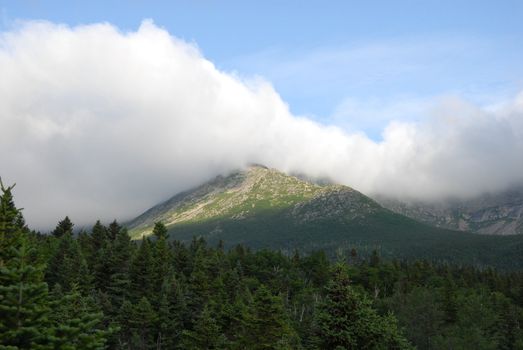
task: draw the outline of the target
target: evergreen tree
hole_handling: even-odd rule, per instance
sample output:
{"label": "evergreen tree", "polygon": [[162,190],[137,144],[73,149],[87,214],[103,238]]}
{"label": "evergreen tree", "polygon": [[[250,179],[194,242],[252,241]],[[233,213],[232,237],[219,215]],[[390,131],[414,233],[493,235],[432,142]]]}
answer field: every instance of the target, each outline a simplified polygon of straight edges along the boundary
{"label": "evergreen tree", "polygon": [[144,238],[140,246],[131,263],[130,270],[130,277],[132,296],[133,300],[137,302],[143,297],[151,296],[153,292],[153,258],[152,254],[151,243],[148,238]]}
{"label": "evergreen tree", "polygon": [[11,258],[0,266],[0,349],[35,349],[42,348],[49,343],[51,330],[48,318],[49,313],[47,284],[43,282],[43,267],[39,265],[33,265],[30,248],[25,237],[20,237],[17,242],[7,247],[10,251]]}
{"label": "evergreen tree", "polygon": [[93,226],[89,235],[89,251],[87,252],[88,262],[90,267],[93,267],[96,263],[97,256],[97,252],[105,246],[107,242],[107,229],[98,219]]}
{"label": "evergreen tree", "polygon": [[91,251],[89,255],[89,266],[93,276],[93,283],[95,288],[105,293],[107,289],[107,284],[110,279],[111,272],[110,259],[112,254],[110,241],[108,238],[107,228],[99,222],[98,220],[92,228],[91,239]]}
{"label": "evergreen tree", "polygon": [[209,270],[209,261],[205,253],[205,248],[201,247],[195,253],[193,265],[193,269],[188,280],[188,307],[191,313],[197,317],[201,311],[204,305],[208,302],[210,294],[211,294]]}
{"label": "evergreen tree", "polygon": [[132,316],[134,312],[133,305],[129,300],[124,300],[120,308],[118,313],[116,322],[119,328],[117,335],[117,343],[120,349],[133,349],[132,344],[133,339],[133,335],[134,321],[131,316]]}
{"label": "evergreen tree", "polygon": [[192,269],[192,265],[189,252],[185,245],[178,241],[174,241],[172,245],[173,259],[173,263],[174,271],[177,277],[183,276],[188,278]]}
{"label": "evergreen tree", "polygon": [[329,282],[326,288],[326,296],[324,302],[320,305],[317,315],[317,323],[320,349],[401,349],[410,348],[407,342],[399,333],[396,321],[393,316],[381,317],[372,309],[370,300],[363,294],[358,293],[350,284],[345,265],[339,264],[335,267],[333,279]]}
{"label": "evergreen tree", "polygon": [[153,234],[156,238],[157,239],[162,239],[162,238],[166,240],[168,239],[168,231],[165,225],[161,222],[156,222],[153,229]]}
{"label": "evergreen tree", "polygon": [[285,311],[282,299],[278,296],[273,296],[269,289],[262,284],[254,294],[253,304],[251,313],[247,317],[247,328],[249,336],[249,343],[252,349],[294,349],[298,347],[299,343],[299,338],[291,326]]}
{"label": "evergreen tree", "polygon": [[192,315],[187,306],[187,302],[183,284],[181,281],[172,278],[165,282],[162,291],[162,296],[158,312],[159,322],[159,335],[164,348],[167,349],[172,349],[176,347],[180,340],[181,334],[183,330],[188,328],[192,320]]}
{"label": "evergreen tree", "polygon": [[12,194],[12,190],[15,185],[9,187],[5,187],[0,178],[0,189],[2,192],[0,196],[0,265],[11,257],[13,252],[10,248],[11,247],[15,246],[26,229],[24,220],[20,210],[16,208]]}
{"label": "evergreen tree", "polygon": [[155,326],[158,320],[158,317],[147,298],[143,296],[133,309],[132,314],[130,315],[130,323],[133,334],[131,342],[136,349],[144,350],[156,348],[156,337]]}
{"label": "evergreen tree", "polygon": [[73,238],[71,231],[65,231],[60,237],[59,244],[56,250],[50,260],[46,273],[46,280],[52,288],[55,284],[60,284],[67,292],[73,284],[80,284],[82,291],[87,292],[91,286],[91,281],[87,265],[79,246],[77,240]]}
{"label": "evergreen tree", "polygon": [[52,235],[60,239],[63,235],[67,234],[72,235],[73,231],[73,227],[74,225],[71,221],[67,215],[66,217],[57,224],[56,228],[52,231]]}
{"label": "evergreen tree", "polygon": [[43,266],[35,261],[36,252],[30,245],[27,235],[27,229],[20,211],[14,204],[14,200],[11,191],[14,186],[5,188],[0,180],[0,188],[2,192],[0,199],[0,349],[24,349],[43,348],[48,342],[50,334],[49,323],[47,318],[49,313],[47,284],[43,282]]}
{"label": "evergreen tree", "polygon": [[405,334],[412,343],[419,349],[431,349],[434,339],[441,333],[445,318],[445,313],[442,309],[441,305],[438,301],[439,295],[437,291],[422,287],[415,287],[407,293],[398,289],[393,296],[386,301],[398,319],[401,325],[405,327]]}
{"label": "evergreen tree", "polygon": [[112,244],[109,267],[110,267],[110,273],[109,280],[107,284],[107,292],[109,296],[112,307],[115,313],[118,309],[119,310],[125,300],[130,297],[130,289],[131,285],[130,272],[130,265],[133,252],[133,245],[128,234],[127,229],[121,228],[116,234],[115,239]]}
{"label": "evergreen tree", "polygon": [[224,306],[224,313],[222,317],[222,329],[230,345],[230,349],[245,349],[249,344],[249,325],[248,323],[249,317],[252,311],[245,299],[251,298],[250,294],[249,296],[241,297],[236,298],[232,303],[226,303]]}
{"label": "evergreen tree", "polygon": [[[167,231],[164,225],[158,222],[154,227],[153,234],[157,238],[153,246],[152,265],[152,287],[156,294],[155,301],[159,301],[161,298],[160,292],[165,281],[168,280],[172,272],[172,258],[171,249],[167,240]],[[157,302],[154,304],[157,306]]]}
{"label": "evergreen tree", "polygon": [[104,330],[102,324],[103,314],[97,311],[85,298],[81,297],[79,288],[77,284],[72,284],[70,292],[60,297],[58,293],[53,293],[57,296],[53,305],[53,311],[51,315],[51,319],[54,324],[54,328],[52,342],[55,349],[73,350],[78,349],[87,350],[104,349],[110,331]]}
{"label": "evergreen tree", "polygon": [[445,281],[443,292],[443,309],[445,313],[445,320],[449,325],[457,321],[457,316],[458,308],[456,298],[456,292],[455,294],[456,287],[453,281],[452,276],[447,275]]}
{"label": "evergreen tree", "polygon": [[195,323],[193,330],[185,330],[182,335],[181,346],[184,349],[191,350],[210,349],[208,350],[219,349],[229,349],[225,336],[223,335],[217,321],[212,316],[208,307],[206,305]]}
{"label": "evergreen tree", "polygon": [[98,220],[93,227],[91,233],[91,237],[93,252],[96,252],[106,244],[108,238],[107,229],[104,225],[103,226],[99,220]]}
{"label": "evergreen tree", "polygon": [[116,220],[114,220],[107,228],[105,234],[106,232],[106,236],[109,241],[114,241],[117,237],[122,229],[122,228]]}

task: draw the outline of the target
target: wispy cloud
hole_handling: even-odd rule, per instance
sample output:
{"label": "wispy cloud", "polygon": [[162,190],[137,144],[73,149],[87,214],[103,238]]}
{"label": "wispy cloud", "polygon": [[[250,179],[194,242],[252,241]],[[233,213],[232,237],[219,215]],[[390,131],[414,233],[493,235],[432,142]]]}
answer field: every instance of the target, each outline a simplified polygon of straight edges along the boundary
{"label": "wispy cloud", "polygon": [[371,103],[370,108],[375,108],[378,100],[389,106],[394,99],[428,100],[435,96],[458,94],[472,100],[481,95],[481,103],[486,103],[485,98],[498,99],[512,95],[523,88],[523,69],[518,62],[523,58],[523,49],[515,48],[512,42],[495,41],[471,36],[442,36],[436,37],[415,36],[406,38],[395,38],[372,42],[344,44],[329,46],[288,49],[273,48],[238,57],[230,61],[226,67],[243,72],[258,74],[270,80],[285,99],[291,103],[291,107],[301,106],[298,112],[312,114],[322,121],[336,113],[339,121],[339,110],[349,103]]}
{"label": "wispy cloud", "polygon": [[[173,37],[150,22],[144,22],[137,31],[123,32],[108,24],[97,24],[72,28],[45,22],[29,22],[0,35],[0,174],[7,183],[18,182],[16,195],[30,223],[40,227],[48,227],[67,214],[80,224],[89,223],[96,219],[128,218],[176,192],[198,184],[217,174],[230,171],[251,162],[261,163],[287,171],[300,171],[316,176],[327,176],[367,193],[382,193],[404,197],[438,198],[448,196],[469,196],[485,191],[495,191],[523,181],[523,123],[523,95],[490,109],[457,98],[447,97],[428,109],[429,117],[416,122],[401,120],[387,121],[382,140],[378,142],[359,132],[321,124],[309,118],[293,115],[284,101],[267,81],[255,78],[243,79],[219,70],[201,55],[196,47]],[[398,105],[398,116],[410,107]],[[422,114],[425,105],[413,108]]]}

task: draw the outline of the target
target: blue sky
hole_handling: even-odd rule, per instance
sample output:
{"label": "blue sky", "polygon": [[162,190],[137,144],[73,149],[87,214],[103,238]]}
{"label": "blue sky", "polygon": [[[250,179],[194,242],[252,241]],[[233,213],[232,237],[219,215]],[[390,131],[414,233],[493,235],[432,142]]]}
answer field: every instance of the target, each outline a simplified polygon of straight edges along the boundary
{"label": "blue sky", "polygon": [[260,1],[84,1],[0,0],[0,158],[3,162],[2,177],[8,183],[17,183],[17,199],[34,226],[51,227],[67,213],[77,223],[91,223],[96,219],[130,218],[177,192],[188,189],[216,176],[255,162],[284,171],[329,178],[370,195],[377,194],[408,200],[434,200],[466,198],[523,185],[523,60],[523,1],[508,1]]}
{"label": "blue sky", "polygon": [[414,121],[424,117],[431,104],[441,96],[456,95],[482,106],[499,103],[516,95],[523,86],[523,1],[305,1],[147,1],[143,0],[75,2],[71,1],[1,0],[2,29],[12,28],[18,19],[40,19],[72,25],[109,22],[124,31],[137,29],[143,19],[149,18],[175,36],[198,45],[204,55],[220,69],[245,77],[260,76],[270,81],[295,114],[305,115],[326,124],[334,124],[352,131],[362,131],[374,139],[380,139],[383,127],[392,119]]}

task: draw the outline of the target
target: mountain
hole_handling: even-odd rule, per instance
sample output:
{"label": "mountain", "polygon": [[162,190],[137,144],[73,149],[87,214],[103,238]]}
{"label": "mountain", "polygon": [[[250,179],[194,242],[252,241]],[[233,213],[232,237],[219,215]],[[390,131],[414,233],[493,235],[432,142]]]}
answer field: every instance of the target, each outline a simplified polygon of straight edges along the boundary
{"label": "mountain", "polygon": [[383,207],[375,201],[350,187],[332,184],[319,184],[261,166],[251,166],[245,170],[218,177],[192,190],[180,193],[165,202],[150,209],[127,224],[133,238],[138,239],[151,233],[155,222],[161,221],[167,226],[172,239],[188,241],[194,236],[202,236],[213,245],[222,239],[228,247],[241,243],[253,248],[275,248],[290,252],[296,249],[305,250],[324,249],[332,255],[354,248],[361,254],[366,255],[377,248],[382,256],[401,258],[424,258],[441,261],[468,262],[480,266],[498,266],[508,268],[523,268],[523,236],[512,236],[500,237],[459,232],[430,226],[394,212]]}
{"label": "mountain", "polygon": [[412,218],[422,222],[444,228],[484,234],[506,235],[523,234],[523,188],[517,188],[494,194],[487,194],[468,200],[451,200],[432,203],[419,201],[415,202],[404,202],[388,198],[374,198],[383,206],[395,212]]}

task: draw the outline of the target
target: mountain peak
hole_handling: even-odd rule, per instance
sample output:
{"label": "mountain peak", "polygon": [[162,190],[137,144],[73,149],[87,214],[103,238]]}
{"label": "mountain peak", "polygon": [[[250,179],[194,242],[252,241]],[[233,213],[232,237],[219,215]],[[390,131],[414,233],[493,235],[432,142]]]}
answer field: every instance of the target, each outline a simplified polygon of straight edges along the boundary
{"label": "mountain peak", "polygon": [[[486,237],[428,226],[384,208],[371,199],[347,186],[327,184],[321,185],[259,165],[252,165],[243,169],[224,176],[219,176],[191,190],[177,194],[167,201],[148,210],[127,225],[131,237],[138,239],[150,234],[156,222],[162,221],[168,228],[170,237],[182,241],[188,241],[197,236],[204,237],[211,245],[223,240],[228,248],[240,243],[253,248],[277,248],[289,252],[298,249],[306,251],[324,249],[332,254],[355,248],[364,255],[378,248],[383,256],[402,258],[421,256],[442,261],[473,261],[477,264],[496,264],[500,266],[512,266],[511,257],[520,256],[521,238],[517,236],[499,237]],[[494,239],[506,238],[503,244],[496,246]]]}
{"label": "mountain peak", "polygon": [[[176,195],[167,201],[150,209],[128,224],[134,237],[140,237],[151,233],[154,222],[161,221],[169,227],[218,219],[241,220],[261,214],[280,212],[288,210],[290,214],[298,217],[302,220],[317,216],[318,214],[310,215],[304,212],[304,208],[313,208],[305,204],[315,199],[319,201],[331,198],[330,205],[337,201],[337,210],[341,210],[338,201],[333,200],[335,194],[339,197],[340,191],[350,195],[345,198],[350,198],[354,201],[359,200],[365,196],[348,187],[339,185],[323,186],[279,171],[259,164],[251,164],[246,169],[234,172],[226,176],[220,176],[191,190]],[[323,216],[328,208],[323,202]]]}

